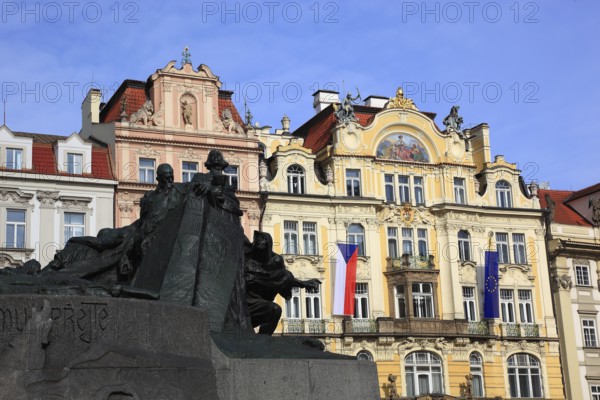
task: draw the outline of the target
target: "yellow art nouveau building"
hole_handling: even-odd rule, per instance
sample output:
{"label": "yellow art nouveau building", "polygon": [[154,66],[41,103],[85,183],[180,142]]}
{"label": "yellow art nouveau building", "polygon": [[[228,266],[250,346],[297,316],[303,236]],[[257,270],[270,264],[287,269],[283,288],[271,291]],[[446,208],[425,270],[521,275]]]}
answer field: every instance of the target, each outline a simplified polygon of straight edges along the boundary
{"label": "yellow art nouveau building", "polygon": [[[289,269],[300,279],[317,278],[322,282],[319,291],[297,290],[283,306],[280,334],[308,335],[321,339],[329,350],[377,362],[382,397],[387,398],[392,390],[389,374],[397,376],[395,386],[399,396],[409,398],[436,393],[457,397],[564,398],[557,336],[544,241],[543,214],[535,185],[526,186],[516,165],[505,161],[503,156],[492,157],[489,128],[485,123],[462,131],[457,107],[444,120],[445,130],[437,126],[434,114],[420,111],[399,89],[395,98],[368,97],[363,105],[353,105],[347,97],[340,105],[337,92],[319,91],[313,95],[316,115],[290,134],[288,120],[282,120],[283,129],[258,135],[265,148],[260,170],[260,189],[264,205],[260,227],[273,236],[276,252],[283,254]],[[332,315],[335,253],[341,241],[359,244],[354,314],[350,316]],[[499,252],[499,280],[484,285],[484,250],[491,247]],[[484,290],[498,290],[499,318],[484,318]]]}

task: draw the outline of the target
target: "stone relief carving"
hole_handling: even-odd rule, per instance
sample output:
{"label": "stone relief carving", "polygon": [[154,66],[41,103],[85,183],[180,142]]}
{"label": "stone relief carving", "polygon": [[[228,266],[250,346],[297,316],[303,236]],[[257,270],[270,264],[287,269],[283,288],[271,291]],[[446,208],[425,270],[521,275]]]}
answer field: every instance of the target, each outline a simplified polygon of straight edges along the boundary
{"label": "stone relief carving", "polygon": [[11,202],[24,205],[29,205],[29,201],[35,196],[31,193],[24,192],[19,189],[15,188],[0,188],[0,201]]}
{"label": "stone relief carving", "polygon": [[146,126],[151,122],[152,122],[154,113],[154,108],[152,103],[150,99],[147,99],[139,110],[131,114],[129,119],[130,125],[140,124]]}
{"label": "stone relief carving", "polygon": [[476,283],[476,267],[474,263],[463,263],[459,268],[459,278],[460,282],[465,283]]}
{"label": "stone relief carving", "polygon": [[192,148],[187,148],[187,149],[180,153],[179,152],[180,159],[185,160],[195,160],[200,159],[201,155],[199,152]]}
{"label": "stone relief carving", "polygon": [[137,150],[136,153],[147,157],[158,156],[160,155],[160,152],[152,148],[152,145],[148,144],[144,144],[143,148]]}
{"label": "stone relief carving", "polygon": [[531,274],[531,267],[526,265],[507,265],[499,268],[500,273],[500,284],[505,285],[512,285],[516,283],[520,285],[531,286],[532,282],[535,278]]}
{"label": "stone relief carving", "polygon": [[65,209],[71,209],[80,210],[84,211],[89,209],[89,206],[92,200],[92,197],[86,197],[64,196],[60,196],[59,199],[61,204],[60,208]]}
{"label": "stone relief carving", "polygon": [[36,193],[37,197],[40,202],[41,209],[42,208],[54,208],[56,201],[58,201],[59,197],[59,192],[57,191],[37,191]]}
{"label": "stone relief carving", "polygon": [[558,274],[554,274],[552,277],[553,283],[553,288],[555,292],[560,290],[561,289],[570,290],[572,287],[572,281],[571,276],[567,275],[568,274],[563,274],[559,276]]}
{"label": "stone relief carving", "polygon": [[269,191],[270,189],[270,183],[268,179],[268,168],[265,161],[261,159],[259,167],[259,190],[262,191]]}

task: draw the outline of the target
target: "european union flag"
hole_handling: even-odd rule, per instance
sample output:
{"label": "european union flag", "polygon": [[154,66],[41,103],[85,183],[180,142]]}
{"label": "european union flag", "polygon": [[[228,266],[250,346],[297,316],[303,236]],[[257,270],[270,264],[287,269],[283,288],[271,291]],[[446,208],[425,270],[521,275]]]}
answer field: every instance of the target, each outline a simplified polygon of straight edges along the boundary
{"label": "european union flag", "polygon": [[495,251],[485,251],[485,270],[484,293],[484,318],[499,318],[500,315],[499,310],[499,295],[498,284],[499,280],[498,261],[498,253]]}

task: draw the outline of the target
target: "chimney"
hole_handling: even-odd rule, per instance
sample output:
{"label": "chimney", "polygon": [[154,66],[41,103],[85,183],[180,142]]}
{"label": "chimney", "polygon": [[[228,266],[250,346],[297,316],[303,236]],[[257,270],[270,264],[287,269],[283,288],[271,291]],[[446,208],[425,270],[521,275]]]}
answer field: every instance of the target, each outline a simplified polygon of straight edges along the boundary
{"label": "chimney", "polygon": [[389,98],[387,97],[371,95],[365,99],[365,106],[369,107],[378,108],[384,108],[384,107],[389,100]]}
{"label": "chimney", "polygon": [[82,110],[82,130],[86,131],[94,124],[99,123],[100,108],[101,98],[101,93],[100,89],[92,88],[88,92],[81,106]]}
{"label": "chimney", "polygon": [[324,109],[331,104],[335,103],[339,103],[339,92],[327,90],[317,90],[313,95],[314,100],[313,101],[313,106],[316,114]]}

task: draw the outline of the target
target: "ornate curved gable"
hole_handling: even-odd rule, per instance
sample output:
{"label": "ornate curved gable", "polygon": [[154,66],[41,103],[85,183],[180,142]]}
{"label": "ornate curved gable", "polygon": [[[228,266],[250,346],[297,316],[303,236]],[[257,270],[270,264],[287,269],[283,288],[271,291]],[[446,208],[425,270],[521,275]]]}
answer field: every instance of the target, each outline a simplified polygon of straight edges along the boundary
{"label": "ornate curved gable", "polygon": [[403,133],[395,133],[387,136],[381,141],[377,147],[376,153],[376,157],[386,159],[393,160],[419,162],[430,162],[430,156],[422,142],[410,135]]}

